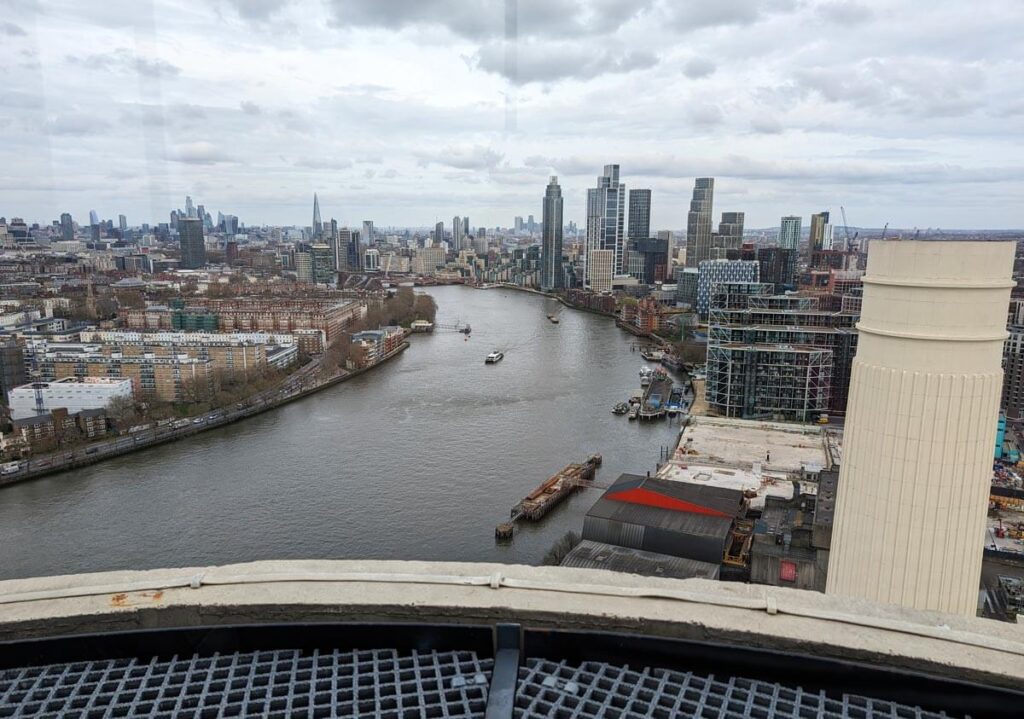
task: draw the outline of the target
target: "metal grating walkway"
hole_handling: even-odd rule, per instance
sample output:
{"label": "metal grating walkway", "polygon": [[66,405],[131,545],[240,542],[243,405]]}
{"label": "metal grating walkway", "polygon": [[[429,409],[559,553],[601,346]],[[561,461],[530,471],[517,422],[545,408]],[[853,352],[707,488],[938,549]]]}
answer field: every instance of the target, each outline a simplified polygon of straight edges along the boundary
{"label": "metal grating walkway", "polygon": [[302,654],[295,649],[144,662],[133,659],[95,661],[0,671],[0,717],[145,717],[182,719],[186,717],[339,717],[370,716],[388,718],[483,717],[492,662],[469,652],[399,654],[392,650],[379,650]]}
{"label": "metal grating walkway", "polygon": [[[229,654],[166,661],[127,659],[80,662],[0,671],[0,717],[147,717],[172,719],[218,717],[380,717],[387,719],[484,717],[493,662],[466,651],[399,654],[396,650],[343,651],[303,653],[299,649]],[[529,658],[520,669],[514,713],[515,718],[602,719],[934,719],[948,717],[897,703],[850,695],[838,698],[770,682],[647,668],[640,670],[598,662],[574,664]]]}
{"label": "metal grating walkway", "polygon": [[731,677],[726,679],[650,668],[638,670],[597,662],[572,665],[540,659],[528,659],[520,670],[520,681],[516,704],[516,718],[555,717],[562,719],[669,719],[676,718],[711,719],[938,719],[948,717],[895,703],[848,695],[838,699],[774,683]]}

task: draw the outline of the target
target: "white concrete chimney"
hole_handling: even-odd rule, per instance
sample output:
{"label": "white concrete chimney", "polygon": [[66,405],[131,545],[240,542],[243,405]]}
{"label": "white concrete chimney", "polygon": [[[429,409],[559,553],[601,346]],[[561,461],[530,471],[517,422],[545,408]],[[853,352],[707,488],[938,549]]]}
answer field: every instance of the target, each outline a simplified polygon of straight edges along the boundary
{"label": "white concrete chimney", "polygon": [[857,351],[852,372],[826,592],[919,608],[974,616],[977,606],[985,525],[1003,374],[1001,361],[1015,247],[1011,242],[880,241],[870,244]]}

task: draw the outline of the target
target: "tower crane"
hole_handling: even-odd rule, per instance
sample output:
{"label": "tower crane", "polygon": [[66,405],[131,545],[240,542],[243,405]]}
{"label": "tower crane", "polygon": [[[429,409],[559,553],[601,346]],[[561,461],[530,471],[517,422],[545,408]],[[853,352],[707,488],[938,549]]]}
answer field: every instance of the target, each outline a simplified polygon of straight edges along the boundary
{"label": "tower crane", "polygon": [[860,232],[855,232],[853,236],[851,237],[848,227],[848,223],[844,206],[840,206],[843,223],[843,229],[846,240],[846,252],[854,252],[854,243],[855,243]]}

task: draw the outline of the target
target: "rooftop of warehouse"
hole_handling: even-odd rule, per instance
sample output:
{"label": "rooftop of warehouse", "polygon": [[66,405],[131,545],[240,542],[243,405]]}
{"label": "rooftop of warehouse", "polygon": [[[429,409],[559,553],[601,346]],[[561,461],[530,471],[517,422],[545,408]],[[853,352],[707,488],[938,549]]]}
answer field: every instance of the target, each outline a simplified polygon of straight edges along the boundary
{"label": "rooftop of warehouse", "polygon": [[[705,463],[765,472],[799,472],[803,469],[814,473],[830,465],[822,426],[715,417],[691,417],[681,434],[679,444],[669,464],[685,466]],[[832,439],[838,442],[842,437],[830,429]]]}

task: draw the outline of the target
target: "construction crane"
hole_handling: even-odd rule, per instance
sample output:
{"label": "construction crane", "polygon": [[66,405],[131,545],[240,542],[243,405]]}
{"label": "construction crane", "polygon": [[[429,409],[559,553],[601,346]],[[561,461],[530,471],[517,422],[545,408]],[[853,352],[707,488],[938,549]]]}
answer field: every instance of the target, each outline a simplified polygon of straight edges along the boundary
{"label": "construction crane", "polygon": [[844,206],[840,206],[843,223],[843,229],[846,240],[846,252],[854,252],[854,244],[860,232],[855,232],[853,236],[851,237],[848,227],[847,217]]}

